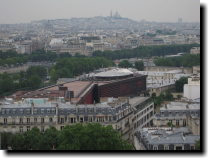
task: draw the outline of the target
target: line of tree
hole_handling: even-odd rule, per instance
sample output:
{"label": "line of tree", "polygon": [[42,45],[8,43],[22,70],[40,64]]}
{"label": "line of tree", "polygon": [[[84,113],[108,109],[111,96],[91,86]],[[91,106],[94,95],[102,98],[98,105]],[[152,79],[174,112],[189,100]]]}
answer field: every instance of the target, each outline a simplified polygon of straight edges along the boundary
{"label": "line of tree", "polygon": [[[4,52],[0,51],[0,66],[16,66],[21,65],[28,62],[41,62],[45,61],[54,62],[58,59],[61,58],[67,58],[72,57],[72,55],[68,53],[65,53],[57,54],[54,52],[42,50],[38,50],[34,52],[31,54],[18,54],[16,51],[11,50]],[[80,54],[76,54],[75,56],[80,56]]]}
{"label": "line of tree", "polygon": [[80,75],[84,73],[89,73],[89,72],[100,68],[113,66],[114,64],[112,61],[101,57],[70,57],[72,58],[67,58],[59,59],[54,67],[51,68],[50,72],[51,80],[54,81],[55,81],[59,78],[71,78]]}
{"label": "line of tree", "polygon": [[200,65],[200,55],[198,54],[199,55],[187,54],[182,55],[184,56],[174,57],[169,57],[161,58],[163,57],[155,59],[154,62],[156,66],[167,66],[182,67],[182,66],[185,67],[190,67],[198,65]]}
{"label": "line of tree", "polygon": [[144,69],[144,65],[143,61],[140,60],[135,62],[134,65],[127,60],[125,60],[121,61],[118,65],[118,67],[123,68],[132,68],[133,67],[140,71],[143,71]]}
{"label": "line of tree", "polygon": [[78,124],[66,126],[61,130],[59,131],[52,127],[48,129],[44,132],[40,132],[39,128],[31,128],[33,129],[24,133],[18,133],[14,134],[10,133],[2,133],[1,136],[2,149],[6,150],[9,148],[13,150],[134,150],[133,146],[128,142],[122,139],[122,138],[118,131],[114,130],[111,126],[103,126],[98,123],[90,123],[86,124]]}
{"label": "line of tree", "polygon": [[40,87],[44,86],[44,81],[46,80],[47,72],[46,68],[41,66],[31,66],[33,67],[29,67],[26,72],[21,71],[20,73],[12,74],[5,73],[1,74],[0,75],[0,96],[8,95],[17,90],[27,90],[36,89]]}
{"label": "line of tree", "polygon": [[197,44],[177,44],[175,45],[164,45],[146,46],[142,46],[132,49],[127,49],[112,51],[97,51],[93,52],[92,56],[97,57],[106,57],[106,58],[114,60],[118,59],[135,58],[133,57],[144,58],[148,57],[159,56],[172,55],[177,53],[184,52],[189,53],[191,48],[194,47],[198,47],[201,45]]}

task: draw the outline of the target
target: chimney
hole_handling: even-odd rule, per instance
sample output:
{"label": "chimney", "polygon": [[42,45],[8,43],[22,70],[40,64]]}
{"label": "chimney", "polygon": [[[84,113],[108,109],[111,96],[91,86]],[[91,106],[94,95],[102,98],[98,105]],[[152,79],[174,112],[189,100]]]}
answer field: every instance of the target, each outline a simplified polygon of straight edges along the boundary
{"label": "chimney", "polygon": [[59,109],[58,103],[56,103],[56,115],[58,115],[58,107]]}
{"label": "chimney", "polygon": [[32,102],[31,105],[31,112],[33,116],[34,108],[34,102]]}

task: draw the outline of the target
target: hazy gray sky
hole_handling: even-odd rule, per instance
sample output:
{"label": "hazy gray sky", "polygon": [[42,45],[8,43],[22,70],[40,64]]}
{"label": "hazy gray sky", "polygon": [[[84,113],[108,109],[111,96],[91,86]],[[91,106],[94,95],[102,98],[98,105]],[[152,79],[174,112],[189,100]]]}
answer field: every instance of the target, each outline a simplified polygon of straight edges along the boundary
{"label": "hazy gray sky", "polygon": [[122,17],[130,18],[136,20],[140,20],[145,19],[149,21],[157,21],[172,22],[177,21],[178,17],[182,17],[183,21],[192,22],[200,22],[200,0],[0,0],[0,23],[14,23],[29,22],[32,20],[51,19],[62,18],[83,17],[106,16],[110,15],[111,9],[113,12],[118,11]]}

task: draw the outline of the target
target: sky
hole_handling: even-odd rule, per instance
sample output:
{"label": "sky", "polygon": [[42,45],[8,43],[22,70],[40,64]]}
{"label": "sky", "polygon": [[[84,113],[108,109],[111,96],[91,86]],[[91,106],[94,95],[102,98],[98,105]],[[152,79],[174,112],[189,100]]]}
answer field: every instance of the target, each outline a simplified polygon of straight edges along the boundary
{"label": "sky", "polygon": [[161,22],[176,22],[180,16],[184,22],[200,22],[200,0],[0,0],[0,24],[4,24],[21,23],[29,22],[34,20],[51,19],[62,19],[76,17],[84,17],[105,16],[109,16],[111,11],[114,12],[118,11],[122,17],[130,18],[138,21],[143,20]]}

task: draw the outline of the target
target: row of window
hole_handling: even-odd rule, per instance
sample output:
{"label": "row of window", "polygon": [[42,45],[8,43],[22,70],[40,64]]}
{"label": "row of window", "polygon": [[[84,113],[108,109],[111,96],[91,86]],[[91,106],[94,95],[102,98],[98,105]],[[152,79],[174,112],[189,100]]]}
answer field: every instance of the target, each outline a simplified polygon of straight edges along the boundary
{"label": "row of window", "polygon": [[146,115],[135,123],[134,124],[134,128],[136,128],[143,125],[149,118],[153,116],[153,111],[152,111]]}
{"label": "row of window", "polygon": [[[31,118],[26,118],[26,123],[31,123]],[[22,124],[23,124],[23,118],[19,118],[19,123]],[[54,118],[50,117],[48,122],[52,123],[53,121],[53,119]],[[4,118],[4,124],[7,124],[8,122],[7,118]],[[45,118],[41,118],[41,123],[44,123],[45,122]],[[37,118],[34,118],[33,121],[33,123],[37,123]],[[15,120],[13,117],[12,122],[14,124],[15,124]]]}
{"label": "row of window", "polygon": [[200,113],[195,111],[194,113],[193,111],[189,112],[184,111],[182,112],[180,111],[179,113],[178,111],[172,112],[171,111],[167,112],[161,111],[161,115],[167,114],[168,113],[170,115],[174,114],[177,115],[181,114],[182,115],[186,115],[186,113],[189,113],[193,115],[197,115]]}
{"label": "row of window", "polygon": [[[7,114],[17,114],[17,113],[21,114],[25,113],[26,114],[31,114],[31,109],[2,109],[1,113],[2,115]],[[39,109],[34,109],[33,112],[35,114],[39,113],[44,114],[45,113],[45,109],[37,110]],[[51,114],[55,113],[56,110],[54,109],[48,109],[46,110],[48,114],[52,113]]]}

